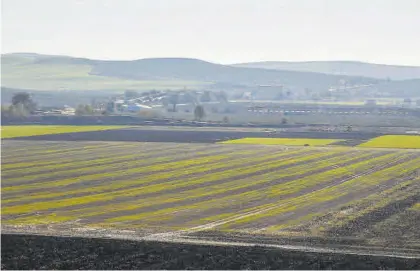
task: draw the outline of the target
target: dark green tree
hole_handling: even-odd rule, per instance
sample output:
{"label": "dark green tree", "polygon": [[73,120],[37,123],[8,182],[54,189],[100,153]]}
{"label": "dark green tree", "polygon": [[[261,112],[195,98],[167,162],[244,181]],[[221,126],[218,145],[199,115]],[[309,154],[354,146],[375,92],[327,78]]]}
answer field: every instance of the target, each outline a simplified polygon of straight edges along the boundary
{"label": "dark green tree", "polygon": [[26,111],[25,115],[26,114],[33,112],[36,108],[36,104],[35,103],[32,99],[29,93],[25,92],[20,92],[15,94],[14,94],[12,98],[12,110],[25,111]]}
{"label": "dark green tree", "polygon": [[195,108],[194,113],[195,119],[201,121],[205,116],[205,111],[203,106],[201,105],[197,105]]}
{"label": "dark green tree", "polygon": [[94,114],[94,110],[93,110],[92,106],[88,105],[82,105],[82,104],[77,106],[75,114],[78,115],[92,115]]}

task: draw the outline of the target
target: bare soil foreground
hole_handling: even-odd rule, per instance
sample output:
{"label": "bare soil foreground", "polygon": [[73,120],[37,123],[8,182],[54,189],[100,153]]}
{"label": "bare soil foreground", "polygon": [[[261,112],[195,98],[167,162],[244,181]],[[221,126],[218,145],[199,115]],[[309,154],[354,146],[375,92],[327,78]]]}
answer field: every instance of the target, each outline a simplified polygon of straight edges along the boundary
{"label": "bare soil foreground", "polygon": [[2,256],[1,269],[8,269],[103,269],[172,269],[232,269],[236,270],[245,269],[299,269],[303,270],[312,269],[350,269],[367,270],[390,269],[420,269],[420,260],[416,259],[342,254],[305,252],[256,246],[224,246],[138,241],[107,239],[68,237],[53,237],[33,235],[2,235]]}

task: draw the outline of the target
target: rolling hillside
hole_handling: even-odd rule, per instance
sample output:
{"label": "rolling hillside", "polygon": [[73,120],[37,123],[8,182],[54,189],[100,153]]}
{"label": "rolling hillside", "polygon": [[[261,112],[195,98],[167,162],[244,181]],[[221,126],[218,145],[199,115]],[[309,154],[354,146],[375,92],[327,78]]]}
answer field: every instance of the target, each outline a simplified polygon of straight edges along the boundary
{"label": "rolling hillside", "polygon": [[[281,84],[288,87],[305,88],[310,88],[314,90],[326,90],[331,86],[339,83],[343,76],[328,75],[320,73],[272,70],[234,67],[206,62],[201,60],[181,58],[166,58],[144,59],[129,61],[107,61],[57,56],[42,55],[27,53],[2,55],[2,87],[21,89],[42,90],[115,90],[135,89],[137,90],[156,89],[202,88],[210,84],[223,83],[253,85],[264,84]],[[348,82],[356,84],[375,84],[379,80],[363,77],[344,77]]]}
{"label": "rolling hillside", "polygon": [[420,79],[420,67],[410,66],[403,66],[389,65],[375,64],[352,61],[322,61],[300,62],[267,61],[269,62],[256,62],[236,64],[231,66],[237,67],[260,68],[278,70],[289,70],[294,71],[315,72],[329,74],[355,76],[363,76],[381,79],[385,79],[389,78],[393,80]]}
{"label": "rolling hillside", "polygon": [[92,73],[92,70],[106,62],[101,61],[86,59],[61,56],[50,56],[34,54],[7,54],[1,56],[1,67],[2,87],[19,89],[52,91],[61,90],[84,90],[121,91],[129,89],[137,90],[164,89],[177,89],[185,87],[201,87],[207,84],[203,82],[184,81],[179,79],[169,80],[138,80],[123,78],[119,78],[115,76],[103,76],[99,74]]}

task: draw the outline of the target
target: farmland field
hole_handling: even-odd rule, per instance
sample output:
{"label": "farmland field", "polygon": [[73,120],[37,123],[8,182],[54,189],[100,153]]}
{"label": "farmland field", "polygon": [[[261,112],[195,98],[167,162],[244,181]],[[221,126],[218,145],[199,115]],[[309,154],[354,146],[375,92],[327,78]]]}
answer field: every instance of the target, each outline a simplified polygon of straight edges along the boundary
{"label": "farmland field", "polygon": [[360,145],[360,147],[366,147],[387,148],[399,148],[403,149],[414,148],[420,149],[420,136],[416,135],[384,135],[386,136],[382,136],[374,138]]}
{"label": "farmland field", "polygon": [[77,132],[98,131],[108,130],[115,129],[126,128],[126,126],[73,126],[67,125],[69,126],[45,125],[27,125],[23,126],[1,126],[1,138],[11,138],[31,136],[44,135],[54,134],[73,133]]}
{"label": "farmland field", "polygon": [[91,142],[4,140],[2,146],[2,229],[36,231],[44,229],[51,233],[68,231],[85,232],[116,231],[146,238],[162,238],[186,235],[202,238],[214,238],[221,235],[225,238],[246,238],[255,240],[256,236],[268,242],[286,237],[339,238],[350,240],[362,240],[364,244],[385,246],[384,244],[418,250],[420,246],[420,232],[416,222],[420,217],[418,205],[420,201],[420,152],[416,150],[394,150],[339,147],[290,147],[270,145],[204,144],[133,142]]}

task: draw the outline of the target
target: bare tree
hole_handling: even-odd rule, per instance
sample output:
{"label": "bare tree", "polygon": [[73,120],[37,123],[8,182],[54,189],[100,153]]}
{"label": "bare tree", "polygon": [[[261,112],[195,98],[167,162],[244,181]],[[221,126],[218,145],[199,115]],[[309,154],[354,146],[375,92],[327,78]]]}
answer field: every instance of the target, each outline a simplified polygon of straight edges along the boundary
{"label": "bare tree", "polygon": [[176,92],[172,94],[171,95],[169,98],[169,103],[173,105],[173,112],[176,112],[176,107],[179,101],[179,93],[176,93]]}

